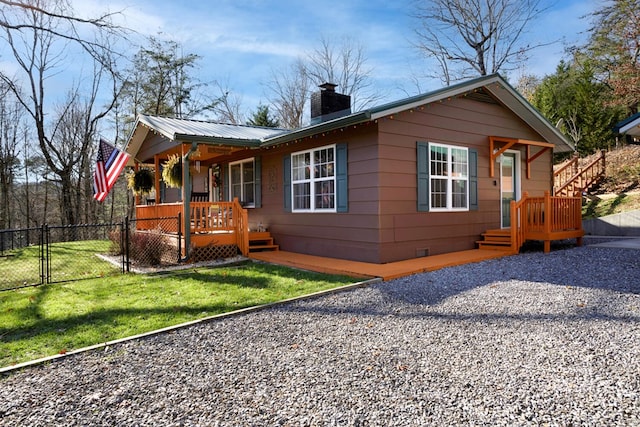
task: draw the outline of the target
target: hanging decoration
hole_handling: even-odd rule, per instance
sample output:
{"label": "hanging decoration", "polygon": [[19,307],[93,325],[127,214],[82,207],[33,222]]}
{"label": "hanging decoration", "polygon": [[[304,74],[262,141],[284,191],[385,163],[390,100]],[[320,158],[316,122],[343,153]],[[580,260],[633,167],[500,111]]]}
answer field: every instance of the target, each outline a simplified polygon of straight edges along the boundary
{"label": "hanging decoration", "polygon": [[171,155],[168,159],[163,165],[162,176],[163,181],[168,187],[175,188],[181,188],[182,184],[182,163],[180,155]]}
{"label": "hanging decoration", "polygon": [[146,195],[150,194],[151,190],[153,189],[154,185],[155,176],[154,171],[148,168],[142,168],[136,171],[132,170],[127,174],[127,182],[128,188],[132,190],[134,194],[139,196]]}

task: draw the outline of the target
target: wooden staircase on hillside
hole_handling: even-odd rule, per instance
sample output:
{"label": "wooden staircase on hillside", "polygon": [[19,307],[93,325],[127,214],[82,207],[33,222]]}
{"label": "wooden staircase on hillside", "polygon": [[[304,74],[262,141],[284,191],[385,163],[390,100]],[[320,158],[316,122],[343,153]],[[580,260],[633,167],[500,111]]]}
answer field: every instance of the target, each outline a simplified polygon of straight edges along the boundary
{"label": "wooden staircase on hillside", "polygon": [[578,164],[579,158],[576,156],[554,172],[554,195],[562,197],[581,197],[584,192],[587,192],[604,178],[606,169],[605,152],[603,149],[596,158],[584,167],[580,168]]}
{"label": "wooden staircase on hillside", "polygon": [[499,251],[511,251],[511,229],[495,229],[493,230],[489,230],[481,235],[483,239],[479,241],[476,241],[479,249],[487,249]]}
{"label": "wooden staircase on hillside", "polygon": [[270,232],[266,231],[262,232],[249,232],[249,252],[270,251],[279,251],[279,245],[275,244]]}

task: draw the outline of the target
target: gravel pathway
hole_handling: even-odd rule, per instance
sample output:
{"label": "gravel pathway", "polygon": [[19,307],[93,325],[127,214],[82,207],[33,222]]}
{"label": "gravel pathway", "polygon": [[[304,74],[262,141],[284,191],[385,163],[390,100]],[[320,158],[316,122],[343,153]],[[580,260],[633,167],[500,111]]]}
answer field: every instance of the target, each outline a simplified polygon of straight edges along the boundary
{"label": "gravel pathway", "polygon": [[304,426],[547,425],[640,426],[640,250],[586,247],[543,253],[532,253],[411,276],[362,288],[202,324],[55,361],[0,378],[0,424],[15,426],[88,425],[123,426]]}

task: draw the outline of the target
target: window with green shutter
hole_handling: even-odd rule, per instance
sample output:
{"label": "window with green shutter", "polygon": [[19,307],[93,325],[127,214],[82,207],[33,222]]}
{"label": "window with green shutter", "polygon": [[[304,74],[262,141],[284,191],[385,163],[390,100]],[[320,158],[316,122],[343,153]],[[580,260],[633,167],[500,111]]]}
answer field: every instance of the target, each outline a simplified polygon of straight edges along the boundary
{"label": "window with green shutter", "polygon": [[477,151],[469,148],[436,143],[418,142],[416,151],[417,159],[417,210],[434,212],[441,211],[465,211],[477,209],[478,204],[477,197]]}

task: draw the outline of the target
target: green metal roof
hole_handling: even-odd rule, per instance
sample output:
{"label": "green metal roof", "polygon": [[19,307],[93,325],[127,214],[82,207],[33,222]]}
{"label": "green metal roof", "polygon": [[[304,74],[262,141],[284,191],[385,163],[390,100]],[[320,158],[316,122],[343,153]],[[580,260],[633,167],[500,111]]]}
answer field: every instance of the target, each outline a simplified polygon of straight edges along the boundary
{"label": "green metal roof", "polygon": [[145,115],[140,115],[138,121],[166,137],[171,140],[180,141],[192,141],[224,143],[224,144],[259,145],[264,139],[287,131],[283,129],[231,124],[185,119],[160,117]]}
{"label": "green metal roof", "polygon": [[553,143],[557,152],[575,151],[572,143],[556,128],[552,125],[511,86],[498,74],[494,74],[466,81],[430,92],[389,103],[327,121],[293,130],[218,123],[204,121],[158,117],[145,115],[139,115],[136,127],[129,140],[128,148],[137,152],[142,141],[136,134],[136,129],[141,124],[173,141],[207,143],[249,147],[269,147],[352,125],[363,123],[453,97],[464,95],[481,89],[495,101],[503,105],[519,117],[547,141]]}
{"label": "green metal roof", "polygon": [[265,138],[260,146],[272,146],[336,129],[373,120],[452,97],[463,95],[478,89],[482,88],[496,100],[508,108],[536,131],[547,141],[555,145],[555,151],[560,152],[574,151],[575,149],[571,142],[530,104],[498,74],[481,77],[446,87],[427,93],[403,99],[322,123]]}

